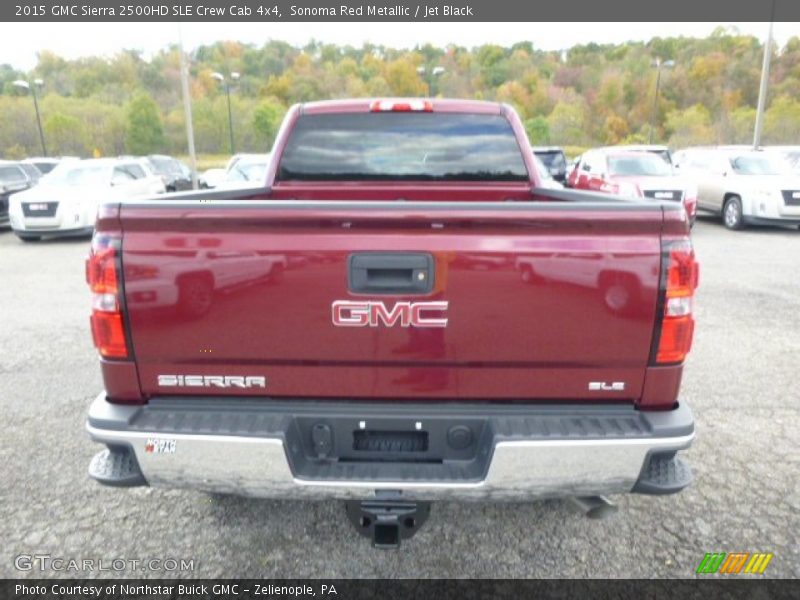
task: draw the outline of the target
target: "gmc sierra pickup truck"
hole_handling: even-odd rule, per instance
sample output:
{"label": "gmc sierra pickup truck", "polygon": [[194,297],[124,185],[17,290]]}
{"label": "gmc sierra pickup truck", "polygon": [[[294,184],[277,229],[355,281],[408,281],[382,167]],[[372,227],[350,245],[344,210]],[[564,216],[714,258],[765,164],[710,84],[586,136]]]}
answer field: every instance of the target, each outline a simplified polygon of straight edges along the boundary
{"label": "gmc sierra pickup truck", "polygon": [[699,275],[682,204],[542,188],[519,116],[510,107],[484,101],[410,100],[310,102],[290,109],[278,134],[263,187],[186,193],[103,204],[99,211],[86,274],[93,297],[91,324],[106,387],[89,409],[87,428],[91,438],[107,447],[90,462],[89,475],[105,485],[174,487],[267,498],[344,499],[348,519],[377,546],[395,546],[419,530],[435,499],[520,500],[572,497],[590,517],[614,511],[605,494],[670,494],[688,486],[692,472],[675,453],[689,447],[694,437],[693,416],[679,396],[682,369],[693,335],[692,299]]}

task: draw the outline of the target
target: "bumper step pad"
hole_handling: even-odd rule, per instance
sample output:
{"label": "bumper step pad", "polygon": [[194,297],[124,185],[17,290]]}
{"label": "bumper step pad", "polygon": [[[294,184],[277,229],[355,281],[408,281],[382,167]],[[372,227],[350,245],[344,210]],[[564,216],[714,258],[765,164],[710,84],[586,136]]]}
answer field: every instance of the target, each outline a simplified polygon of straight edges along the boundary
{"label": "bumper step pad", "polygon": [[102,484],[117,487],[147,486],[147,482],[142,474],[133,451],[128,448],[116,448],[106,449],[95,455],[89,465],[89,475]]}
{"label": "bumper step pad", "polygon": [[[473,403],[340,402],[309,399],[260,399],[169,397],[151,398],[147,405],[113,404],[101,393],[90,408],[87,429],[93,441],[107,445],[111,451],[96,457],[89,474],[106,485],[145,485],[188,488],[265,498],[332,498],[363,501],[378,500],[374,491],[404,492],[397,500],[421,503],[441,499],[527,500],[571,496],[589,497],[625,493],[665,494],[677,492],[691,482],[690,472],[674,455],[690,446],[695,433],[691,410],[683,403],[669,411],[642,411],[631,405],[605,405]],[[393,545],[392,533],[399,539],[415,528],[381,528],[376,539],[368,526],[359,528],[381,545]],[[144,442],[153,440],[180,444],[182,451],[161,456]],[[359,444],[372,434],[379,444]]]}
{"label": "bumper step pad", "polygon": [[677,456],[662,456],[656,455],[651,457],[632,490],[633,493],[653,495],[661,495],[677,493],[689,485],[693,479],[692,471],[688,463]]}

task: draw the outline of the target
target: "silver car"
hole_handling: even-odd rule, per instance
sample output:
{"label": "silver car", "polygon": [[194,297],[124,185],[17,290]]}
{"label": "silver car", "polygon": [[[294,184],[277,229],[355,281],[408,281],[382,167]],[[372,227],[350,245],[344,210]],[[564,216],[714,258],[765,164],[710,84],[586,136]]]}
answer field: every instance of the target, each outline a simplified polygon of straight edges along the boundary
{"label": "silver car", "polygon": [[780,153],[787,162],[794,173],[800,176],[800,146],[769,146],[768,150]]}
{"label": "silver car", "polygon": [[750,149],[745,147],[724,147],[720,148],[693,148],[680,151],[672,156],[680,172],[697,186],[698,198],[698,209],[721,216],[725,227],[734,230],[740,230],[748,224],[781,225],[800,226],[800,177],[792,171],[785,159],[777,152]]}

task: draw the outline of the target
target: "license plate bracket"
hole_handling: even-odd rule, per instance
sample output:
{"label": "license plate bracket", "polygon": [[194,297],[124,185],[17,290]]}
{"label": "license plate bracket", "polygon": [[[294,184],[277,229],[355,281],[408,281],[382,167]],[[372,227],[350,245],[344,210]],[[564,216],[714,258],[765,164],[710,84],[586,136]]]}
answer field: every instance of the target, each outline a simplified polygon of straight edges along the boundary
{"label": "license plate bracket", "polygon": [[424,452],[428,451],[428,431],[387,431],[355,430],[353,434],[353,450],[359,452],[384,453],[391,454]]}

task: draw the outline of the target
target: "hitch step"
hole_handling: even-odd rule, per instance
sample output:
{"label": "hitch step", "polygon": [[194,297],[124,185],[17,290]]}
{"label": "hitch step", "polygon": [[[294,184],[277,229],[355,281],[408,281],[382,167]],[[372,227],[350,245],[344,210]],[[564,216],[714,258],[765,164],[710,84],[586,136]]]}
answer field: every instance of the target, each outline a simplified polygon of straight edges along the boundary
{"label": "hitch step", "polygon": [[126,447],[113,447],[102,451],[94,456],[89,467],[89,475],[100,483],[108,486],[123,487],[146,486],[147,482],[142,474],[135,456],[132,450]]}
{"label": "hitch step", "polygon": [[655,495],[673,494],[682,490],[692,482],[693,476],[689,464],[677,456],[652,456],[640,475],[639,479],[631,491],[635,493]]}
{"label": "hitch step", "polygon": [[372,538],[374,548],[395,548],[399,547],[401,540],[411,538],[428,519],[430,512],[430,503],[393,500],[382,500],[360,501],[346,501],[346,510],[348,518],[361,535]]}

